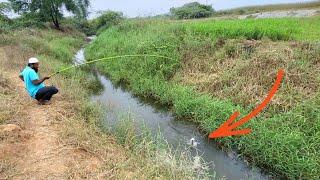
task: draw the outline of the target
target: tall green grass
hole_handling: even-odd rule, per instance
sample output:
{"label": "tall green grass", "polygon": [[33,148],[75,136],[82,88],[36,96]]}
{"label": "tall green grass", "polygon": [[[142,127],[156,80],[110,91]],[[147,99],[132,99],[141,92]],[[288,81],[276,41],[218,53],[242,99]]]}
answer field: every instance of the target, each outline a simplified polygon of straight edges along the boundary
{"label": "tall green grass", "polygon": [[289,19],[288,20],[282,19],[263,19],[258,21],[252,19],[243,21],[235,20],[217,21],[201,23],[196,22],[187,26],[200,34],[205,34],[213,37],[214,38],[218,37],[221,38],[238,38],[253,39],[258,40],[264,38],[268,38],[272,40],[286,40],[293,39],[294,34],[302,30],[300,26],[298,26],[298,21],[293,21]]}
{"label": "tall green grass", "polygon": [[320,36],[320,21],[320,17],[316,17],[314,18],[304,18],[300,19],[294,18],[272,19],[261,19],[257,20],[253,19],[239,20],[210,20],[198,22],[196,21],[190,21],[190,23],[186,25],[186,28],[189,28],[196,32],[210,36],[213,38],[218,38],[216,37],[232,39],[235,38],[253,39],[257,40],[265,38],[268,38],[272,40],[319,40]]}
{"label": "tall green grass", "polygon": [[[215,129],[229,117],[235,110],[239,110],[243,116],[251,110],[234,104],[229,101],[220,99],[204,94],[197,93],[192,87],[188,87],[177,84],[170,80],[183,64],[182,60],[189,57],[183,57],[190,47],[203,47],[204,42],[214,45],[216,37],[230,39],[234,38],[257,39],[268,38],[275,41],[280,40],[317,40],[320,36],[320,31],[315,27],[319,22],[319,18],[312,18],[308,19],[288,19],[248,20],[236,21],[232,20],[218,21],[186,21],[182,22],[158,21],[131,21],[109,29],[102,33],[86,50],[87,60],[123,54],[158,54],[171,57],[176,60],[166,60],[159,58],[130,58],[100,63],[96,64],[100,71],[109,75],[114,82],[126,82],[134,94],[147,97],[153,97],[163,104],[170,106],[178,118],[186,118],[198,123],[202,129],[209,133]],[[238,149],[243,156],[250,157],[252,163],[267,168],[273,173],[290,178],[315,179],[319,178],[320,170],[320,152],[317,148],[320,141],[319,130],[319,97],[282,114],[276,114],[268,118],[262,117],[255,118],[242,128],[249,127],[254,130],[252,134],[240,137],[221,138],[217,140],[228,147]],[[314,34],[309,36],[310,32]]]}

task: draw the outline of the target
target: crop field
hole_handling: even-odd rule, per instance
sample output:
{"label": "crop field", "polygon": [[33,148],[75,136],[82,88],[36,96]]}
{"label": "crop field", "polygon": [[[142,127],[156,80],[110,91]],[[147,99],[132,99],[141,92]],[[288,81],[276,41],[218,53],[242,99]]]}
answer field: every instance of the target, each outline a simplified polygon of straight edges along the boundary
{"label": "crop field", "polygon": [[320,47],[319,43],[320,35],[320,17],[315,18],[299,19],[231,20],[213,21],[212,20],[175,22],[162,20],[140,20],[128,21],[101,33],[95,41],[86,49],[86,56],[89,60],[109,56],[125,54],[157,54],[171,57],[173,60],[157,58],[133,58],[107,62],[97,64],[98,68],[116,82],[126,83],[135,94],[155,98],[161,103],[169,106],[178,118],[191,120],[198,123],[200,128],[210,133],[226,120],[236,110],[240,111],[243,116],[264,99],[275,79],[277,71],[282,68],[287,72],[278,93],[272,102],[262,114],[246,125],[254,130],[250,135],[216,140],[225,147],[236,149],[244,157],[249,158],[251,163],[267,169],[279,176],[289,178],[318,179],[320,172],[319,158],[320,136],[320,75]]}
{"label": "crop field", "polygon": [[320,26],[320,22],[319,18],[312,18],[298,19],[288,18],[286,19],[263,19],[259,20],[249,19],[240,21],[238,20],[223,20],[225,21],[217,20],[214,21],[210,20],[200,22],[196,21],[191,21],[190,24],[187,24],[187,28],[190,28],[199,33],[202,34],[208,35],[214,38],[218,37],[225,38],[238,38],[253,39],[258,40],[264,38],[268,38],[272,40],[317,40],[319,37],[320,31],[318,27]]}

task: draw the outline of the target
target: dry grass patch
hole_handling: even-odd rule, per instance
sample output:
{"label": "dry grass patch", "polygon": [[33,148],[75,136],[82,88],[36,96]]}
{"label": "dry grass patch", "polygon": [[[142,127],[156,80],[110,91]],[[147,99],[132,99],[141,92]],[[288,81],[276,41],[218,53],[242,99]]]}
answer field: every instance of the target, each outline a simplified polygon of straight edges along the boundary
{"label": "dry grass patch", "polygon": [[7,179],[18,173],[15,167],[17,162],[24,152],[26,147],[24,143],[30,136],[27,132],[15,131],[12,132],[8,131],[4,131],[4,129],[8,123],[15,124],[24,129],[27,122],[19,96],[13,83],[9,79],[8,74],[5,69],[7,66],[7,57],[3,48],[0,48],[0,65],[1,63],[0,72],[0,104],[1,102],[0,111],[0,126],[2,126],[0,129],[0,179]]}
{"label": "dry grass patch", "polygon": [[222,44],[220,39],[218,41],[221,47],[204,53],[200,50],[196,49],[185,53],[193,54],[193,56],[184,59],[181,71],[177,73],[174,80],[180,83],[192,86],[201,92],[207,92],[222,99],[231,99],[235,104],[239,104],[246,107],[254,106],[263,100],[274,82],[278,70],[282,68],[287,72],[281,88],[268,109],[268,113],[287,111],[298,103],[304,100],[313,98],[317,93],[319,89],[319,76],[315,76],[319,71],[319,44],[309,44],[294,42],[272,42],[267,40],[257,41],[228,40]]}

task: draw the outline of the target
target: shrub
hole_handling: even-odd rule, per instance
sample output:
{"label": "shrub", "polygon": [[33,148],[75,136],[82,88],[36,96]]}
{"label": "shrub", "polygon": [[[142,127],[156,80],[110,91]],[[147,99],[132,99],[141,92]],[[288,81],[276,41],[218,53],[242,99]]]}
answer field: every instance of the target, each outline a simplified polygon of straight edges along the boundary
{"label": "shrub", "polygon": [[14,22],[12,26],[13,26],[12,28],[26,27],[30,28],[33,27],[37,28],[41,28],[45,27],[45,23],[43,21],[37,14],[33,13],[26,13],[15,19],[12,21]]}
{"label": "shrub", "polygon": [[9,3],[4,2],[0,2],[0,18],[5,17],[5,13],[9,12],[11,10],[10,7]]}
{"label": "shrub", "polygon": [[197,2],[194,2],[183,5],[182,7],[176,8],[171,8],[170,11],[173,16],[178,19],[188,19],[199,18],[203,18],[211,16],[214,12],[214,10],[212,7],[212,6],[207,5],[203,5]]}
{"label": "shrub", "polygon": [[46,27],[46,24],[38,19],[36,15],[31,13],[27,13],[29,14],[24,14],[14,19],[10,19],[5,16],[1,16],[0,14],[0,33],[5,32],[7,32],[14,29],[29,28],[42,28]]}
{"label": "shrub", "polygon": [[118,12],[112,11],[108,10],[110,11],[106,11],[99,13],[101,14],[95,21],[97,30],[101,28],[101,29],[105,29],[111,26],[119,24],[124,18],[124,16],[122,12]]}
{"label": "shrub", "polygon": [[88,20],[80,18],[72,17],[68,17],[70,18],[65,18],[62,22],[63,26],[69,26],[74,28],[84,33],[89,36],[96,34],[96,26],[93,20]]}
{"label": "shrub", "polygon": [[0,33],[1,33],[8,30],[10,26],[11,21],[5,14],[6,12],[10,11],[10,9],[9,4],[4,2],[0,2]]}

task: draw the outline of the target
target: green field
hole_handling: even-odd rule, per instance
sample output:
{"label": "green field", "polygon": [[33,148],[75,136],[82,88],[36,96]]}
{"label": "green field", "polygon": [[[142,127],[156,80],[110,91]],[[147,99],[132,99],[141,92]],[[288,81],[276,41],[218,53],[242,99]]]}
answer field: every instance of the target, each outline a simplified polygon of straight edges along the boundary
{"label": "green field", "polygon": [[271,173],[289,178],[318,179],[320,172],[320,152],[318,148],[320,144],[320,78],[319,74],[320,60],[319,40],[320,36],[320,17],[303,19],[230,20],[216,21],[209,20],[199,21],[158,21],[141,20],[129,21],[105,31],[86,49],[86,57],[90,60],[110,56],[125,54],[157,54],[171,57],[175,60],[156,58],[124,58],[116,61],[100,63],[96,66],[116,83],[126,83],[134,94],[146,97],[153,97],[163,104],[170,106],[177,117],[197,122],[202,129],[209,133],[218,127],[222,123],[236,110],[240,110],[242,117],[247,113],[264,98],[274,82],[278,69],[283,68],[287,72],[279,91],[271,105],[260,115],[242,128],[249,127],[253,129],[253,133],[247,136],[217,139],[225,147],[237,149],[241,155],[250,159],[251,163],[267,169]]}
{"label": "green field", "polygon": [[264,38],[268,38],[272,40],[319,40],[320,29],[317,27],[320,27],[320,18],[314,18],[296,19],[288,18],[286,19],[265,19],[257,20],[251,19],[239,21],[240,20],[226,20],[222,21],[216,20],[217,21],[208,20],[203,22],[199,22],[195,21],[187,25],[187,28],[191,28],[192,30],[201,34],[209,35],[213,37],[232,38],[239,38],[254,39],[258,40]]}

